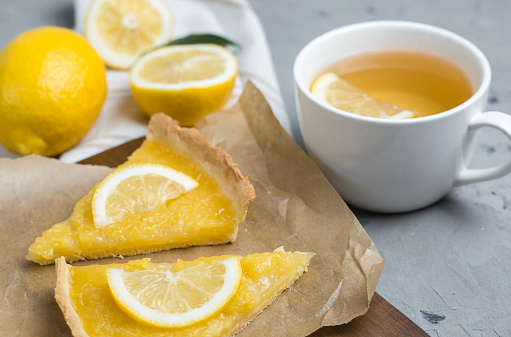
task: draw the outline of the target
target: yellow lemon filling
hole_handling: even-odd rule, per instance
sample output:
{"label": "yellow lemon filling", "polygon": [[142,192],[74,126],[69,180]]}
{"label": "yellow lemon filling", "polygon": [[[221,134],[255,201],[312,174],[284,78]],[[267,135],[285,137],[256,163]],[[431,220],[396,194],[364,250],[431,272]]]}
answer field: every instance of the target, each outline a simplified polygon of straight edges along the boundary
{"label": "yellow lemon filling", "polygon": [[275,252],[251,254],[245,257],[237,256],[241,265],[241,278],[237,290],[219,312],[214,313],[200,322],[181,328],[164,328],[142,323],[138,319],[134,319],[118,306],[111,294],[107,278],[107,268],[120,268],[125,272],[132,272],[142,270],[170,271],[176,273],[190,267],[222,261],[234,256],[203,257],[192,261],[179,260],[172,264],[154,264],[147,259],[131,261],[125,264],[101,265],[74,267],[67,265],[63,259],[59,259],[57,266],[58,274],[56,298],[64,313],[67,321],[75,336],[187,336],[231,336],[237,332],[266,307],[284,290],[292,284],[306,271],[313,253],[295,252],[288,252],[278,248]]}
{"label": "yellow lemon filling", "polygon": [[[207,158],[196,160],[186,153],[177,153],[170,142],[163,138],[150,134],[144,142],[118,170],[122,170],[125,166],[142,163],[148,163],[168,166],[189,176],[198,182],[197,187],[146,212],[127,214],[121,221],[101,227],[94,224],[92,209],[92,200],[97,187],[92,188],[76,205],[71,217],[46,231],[30,246],[27,259],[42,264],[53,263],[56,258],[64,255],[68,261],[126,255],[131,255],[194,245],[217,244],[235,241],[238,224],[244,219],[249,202],[254,196],[253,188],[232,163],[229,167],[223,168],[215,161],[208,163]],[[171,119],[160,113],[161,120],[152,122],[152,127],[158,135],[157,126],[168,131],[169,125],[177,131],[186,133],[174,121],[170,124]],[[209,143],[200,145],[200,149],[208,146],[223,155],[221,149],[213,148]],[[230,188],[226,188],[230,181],[224,179],[225,175],[236,181]],[[194,136],[204,137],[195,131]],[[210,168],[211,174],[206,171],[205,167]]]}

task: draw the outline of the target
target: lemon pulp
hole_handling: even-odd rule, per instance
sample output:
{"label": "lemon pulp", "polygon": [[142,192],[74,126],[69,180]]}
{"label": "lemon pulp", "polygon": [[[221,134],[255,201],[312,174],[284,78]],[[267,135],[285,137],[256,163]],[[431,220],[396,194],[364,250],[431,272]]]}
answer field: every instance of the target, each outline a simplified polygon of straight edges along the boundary
{"label": "lemon pulp", "polygon": [[299,278],[306,269],[313,254],[298,252],[286,252],[281,249],[271,253],[263,253],[253,254],[240,258],[242,269],[242,276],[238,290],[226,306],[219,312],[203,321],[184,328],[160,328],[142,324],[126,315],[116,304],[110,293],[106,273],[108,267],[121,268],[126,271],[131,271],[153,269],[177,272],[191,266],[223,260],[231,256],[205,257],[190,261],[179,260],[174,264],[153,264],[147,259],[132,261],[126,264],[108,265],[97,265],[82,267],[69,267],[71,282],[70,294],[71,302],[89,336],[165,336],[230,336],[273,301],[275,297]]}
{"label": "lemon pulp", "polygon": [[169,166],[190,176],[199,183],[198,187],[143,214],[134,214],[122,219],[122,226],[107,226],[99,229],[94,226],[91,205],[93,196],[96,188],[94,188],[76,204],[74,212],[69,219],[57,224],[42,234],[29,249],[28,259],[41,264],[53,263],[56,257],[66,256],[69,261],[86,258],[92,258],[134,254],[219,241],[228,242],[228,237],[236,233],[239,220],[236,216],[232,202],[225,196],[217,182],[209,175],[192,159],[175,153],[157,142],[146,140],[140,148],[120,167],[138,163],[151,163]]}

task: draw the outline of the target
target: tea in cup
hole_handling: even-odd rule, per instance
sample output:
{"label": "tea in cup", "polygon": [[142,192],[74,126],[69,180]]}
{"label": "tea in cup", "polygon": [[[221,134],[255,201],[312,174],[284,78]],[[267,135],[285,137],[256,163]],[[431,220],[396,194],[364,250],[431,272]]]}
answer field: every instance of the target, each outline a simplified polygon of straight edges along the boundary
{"label": "tea in cup", "polygon": [[[297,56],[294,66],[295,90],[299,124],[307,151],[341,195],[350,204],[364,209],[381,212],[399,212],[415,210],[430,205],[448,193],[453,186],[497,178],[511,172],[511,162],[498,167],[476,170],[466,168],[473,149],[475,130],[486,126],[498,129],[511,139],[511,117],[501,112],[483,112],[486,103],[491,74],[488,61],[479,49],[466,39],[444,29],[419,23],[395,21],[376,21],[342,27],[319,36],[304,47]],[[358,112],[365,109],[378,112],[373,116]],[[339,100],[342,107],[331,106]],[[359,111],[349,111],[356,104]]]}
{"label": "tea in cup", "polygon": [[[345,92],[343,99],[332,89],[332,100],[337,99],[340,106],[325,99],[326,103],[346,111],[354,113],[364,114],[364,109],[360,109],[360,105],[367,102],[367,116],[397,118],[396,113],[405,110],[412,112],[407,117],[424,117],[449,110],[461,104],[470,98],[474,92],[470,80],[460,68],[454,64],[432,54],[405,50],[384,50],[357,54],[342,59],[326,69],[324,74],[318,77],[312,84],[311,92],[321,98],[327,96],[323,93],[317,94],[314,90],[326,86],[324,81],[331,77],[335,77],[337,81],[346,81],[345,86],[355,87],[360,93],[360,99],[366,102],[358,102],[351,91]],[[401,108],[389,110],[389,116],[376,116],[370,112],[371,107],[375,107],[374,102],[368,100],[367,96],[381,103],[386,103]]]}

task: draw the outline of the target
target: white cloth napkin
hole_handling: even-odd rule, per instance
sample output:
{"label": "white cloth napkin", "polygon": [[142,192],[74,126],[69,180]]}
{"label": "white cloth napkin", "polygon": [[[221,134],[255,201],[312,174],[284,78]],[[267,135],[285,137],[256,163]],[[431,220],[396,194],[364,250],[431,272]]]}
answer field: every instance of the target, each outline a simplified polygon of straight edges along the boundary
{"label": "white cloth napkin", "polygon": [[[227,106],[234,104],[239,98],[245,83],[250,80],[262,91],[272,108],[276,117],[284,129],[291,135],[291,125],[282,100],[265,35],[258,18],[253,10],[246,0],[166,0],[171,8],[175,16],[174,38],[179,38],[192,33],[212,33],[224,36],[242,45],[242,50],[236,55],[239,63],[239,73],[232,96]],[[60,156],[60,160],[65,162],[74,163],[136,138],[144,136],[147,131],[147,119],[138,108],[131,95],[127,72],[121,71],[107,70],[108,93],[100,115],[91,129],[83,139],[74,147]],[[74,0],[75,12],[75,28],[79,33],[83,33],[84,20],[90,0]],[[0,157],[17,157],[0,146]]]}

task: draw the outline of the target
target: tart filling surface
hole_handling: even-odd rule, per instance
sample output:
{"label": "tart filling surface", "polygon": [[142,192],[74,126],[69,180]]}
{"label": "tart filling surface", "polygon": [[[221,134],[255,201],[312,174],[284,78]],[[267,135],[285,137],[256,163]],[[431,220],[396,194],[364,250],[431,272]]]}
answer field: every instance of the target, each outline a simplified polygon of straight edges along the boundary
{"label": "tart filling surface", "polygon": [[287,252],[280,248],[270,253],[260,253],[239,257],[242,269],[242,274],[238,289],[227,304],[220,311],[200,322],[181,328],[163,328],[144,324],[130,317],[117,305],[110,292],[107,277],[107,268],[120,268],[128,272],[139,270],[153,270],[177,272],[185,268],[227,259],[233,256],[202,257],[192,261],[179,261],[171,264],[152,264],[149,259],[134,260],[124,264],[98,265],[75,267],[67,265],[63,257],[57,260],[57,274],[56,299],[64,314],[65,318],[75,337],[96,336],[232,336],[246,325],[284,290],[290,286],[306,271],[313,253],[295,252]]}
{"label": "tart filling surface", "polygon": [[219,148],[213,147],[207,139],[196,129],[180,128],[177,122],[163,114],[156,114],[150,119],[149,132],[143,144],[118,169],[128,165],[144,163],[166,165],[195,179],[199,184],[196,188],[147,212],[131,215],[118,222],[99,228],[94,225],[91,205],[96,187],[92,188],[76,205],[73,212],[69,218],[46,231],[29,248],[27,259],[40,264],[52,264],[56,258],[63,256],[69,261],[139,254],[195,245],[213,245],[232,242],[236,239],[238,224],[244,220],[249,202],[255,197],[254,189],[247,178],[243,176],[229,155]]}

